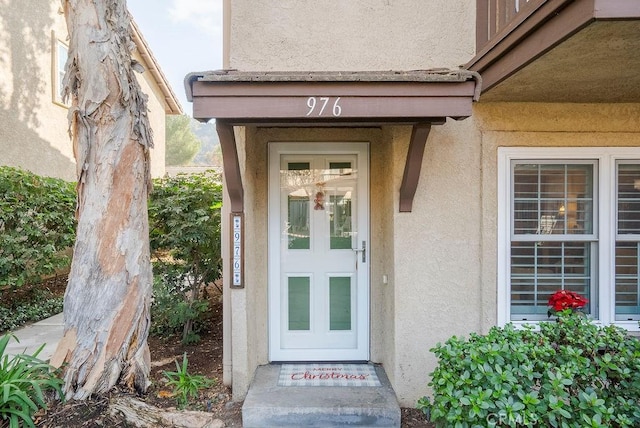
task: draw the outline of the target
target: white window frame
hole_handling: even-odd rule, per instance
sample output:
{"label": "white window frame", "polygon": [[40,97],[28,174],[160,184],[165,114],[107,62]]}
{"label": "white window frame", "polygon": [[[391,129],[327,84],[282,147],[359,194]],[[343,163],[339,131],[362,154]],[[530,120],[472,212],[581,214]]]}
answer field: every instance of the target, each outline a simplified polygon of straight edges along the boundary
{"label": "white window frame", "polygon": [[68,45],[59,39],[53,34],[52,53],[52,101],[56,104],[68,108],[69,104],[64,102],[61,95],[62,85],[62,81],[64,74],[64,70],[60,70],[60,50],[65,49],[68,56]]}
{"label": "white window frame", "polygon": [[616,231],[616,186],[617,182],[616,161],[635,161],[640,160],[640,147],[592,147],[559,147],[553,148],[531,147],[499,147],[498,152],[498,180],[497,184],[498,200],[497,261],[498,265],[497,278],[497,323],[501,326],[511,322],[515,325],[536,324],[536,321],[511,321],[510,282],[511,222],[512,161],[528,160],[543,163],[547,161],[596,161],[597,165],[594,172],[594,189],[598,197],[594,204],[594,222],[598,251],[592,261],[597,264],[596,275],[597,284],[593,284],[598,290],[598,307],[592,310],[598,315],[594,322],[604,325],[614,324],[631,331],[640,331],[638,321],[615,321],[615,253]]}

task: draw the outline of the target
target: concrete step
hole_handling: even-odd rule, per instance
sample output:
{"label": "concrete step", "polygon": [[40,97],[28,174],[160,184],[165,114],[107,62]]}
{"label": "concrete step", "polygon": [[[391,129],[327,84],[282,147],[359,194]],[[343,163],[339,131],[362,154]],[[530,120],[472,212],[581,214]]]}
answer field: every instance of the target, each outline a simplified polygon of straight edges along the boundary
{"label": "concrete step", "polygon": [[277,385],[280,366],[275,364],[258,367],[242,408],[243,428],[316,427],[341,427],[345,426],[362,427],[400,427],[400,409],[394,392],[382,366],[376,366],[376,372],[382,385],[378,387],[281,387]]}

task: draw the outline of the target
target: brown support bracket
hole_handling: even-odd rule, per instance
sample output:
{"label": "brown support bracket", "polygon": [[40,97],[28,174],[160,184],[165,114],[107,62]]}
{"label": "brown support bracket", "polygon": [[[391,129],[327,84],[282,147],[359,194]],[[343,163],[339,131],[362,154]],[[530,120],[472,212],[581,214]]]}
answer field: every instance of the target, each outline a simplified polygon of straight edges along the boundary
{"label": "brown support bracket", "polygon": [[399,212],[411,212],[414,197],[417,187],[421,171],[422,161],[427,139],[431,129],[431,123],[418,123],[413,126],[410,143],[407,155],[403,177],[400,189],[400,193]]}
{"label": "brown support bracket", "polygon": [[244,191],[242,183],[233,125],[221,120],[216,120],[216,129],[219,137],[223,159],[223,168],[226,188],[230,199],[231,207],[230,211],[236,213],[243,213],[243,201]]}

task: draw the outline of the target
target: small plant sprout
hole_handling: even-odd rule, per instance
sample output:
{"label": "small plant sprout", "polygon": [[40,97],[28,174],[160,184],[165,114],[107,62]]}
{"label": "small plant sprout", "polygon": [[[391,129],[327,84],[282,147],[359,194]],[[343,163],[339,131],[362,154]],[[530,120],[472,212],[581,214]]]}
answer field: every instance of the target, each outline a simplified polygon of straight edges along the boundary
{"label": "small plant sprout", "polygon": [[164,376],[168,379],[167,383],[173,390],[173,394],[180,408],[185,408],[191,399],[197,399],[200,390],[208,388],[215,384],[215,380],[206,377],[202,375],[198,375],[190,374],[187,369],[188,361],[186,351],[183,356],[182,366],[176,361],[177,372],[170,372],[164,371]]}

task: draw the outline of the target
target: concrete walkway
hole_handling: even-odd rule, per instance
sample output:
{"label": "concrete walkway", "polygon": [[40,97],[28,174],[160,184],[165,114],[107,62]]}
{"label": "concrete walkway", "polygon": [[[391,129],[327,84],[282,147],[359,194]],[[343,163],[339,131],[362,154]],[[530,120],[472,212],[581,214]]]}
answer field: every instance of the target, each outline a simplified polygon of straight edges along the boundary
{"label": "concrete walkway", "polygon": [[43,360],[49,360],[53,354],[62,336],[64,325],[62,313],[16,330],[12,333],[17,337],[19,342],[13,339],[10,341],[5,351],[8,355],[13,356],[21,353],[31,355],[44,343],[45,347],[37,357]]}

